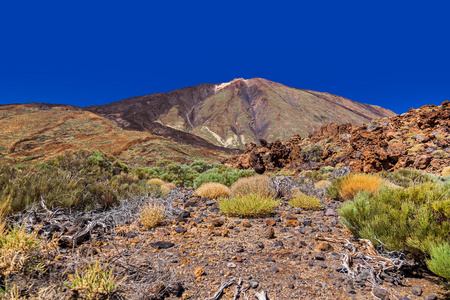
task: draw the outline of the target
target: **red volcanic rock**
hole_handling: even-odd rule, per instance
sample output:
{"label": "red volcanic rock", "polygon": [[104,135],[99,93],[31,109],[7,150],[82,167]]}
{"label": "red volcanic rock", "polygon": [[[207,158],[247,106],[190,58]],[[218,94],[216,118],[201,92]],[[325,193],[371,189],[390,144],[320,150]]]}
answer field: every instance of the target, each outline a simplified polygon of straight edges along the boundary
{"label": "red volcanic rock", "polygon": [[[379,120],[374,120],[368,124],[358,127],[348,124],[330,124],[323,126],[308,138],[302,138],[298,135],[285,142],[278,141],[271,143],[263,142],[264,147],[252,143],[246,145],[244,154],[235,156],[223,162],[235,167],[246,169],[255,168],[259,170],[273,171],[285,168],[296,171],[307,170],[315,170],[325,166],[335,166],[339,164],[350,165],[353,172],[365,172],[370,173],[403,168],[414,168],[439,174],[448,163],[450,155],[450,102],[446,101],[441,106],[427,105],[417,109],[410,109],[406,114]],[[316,155],[310,151],[317,151]]]}

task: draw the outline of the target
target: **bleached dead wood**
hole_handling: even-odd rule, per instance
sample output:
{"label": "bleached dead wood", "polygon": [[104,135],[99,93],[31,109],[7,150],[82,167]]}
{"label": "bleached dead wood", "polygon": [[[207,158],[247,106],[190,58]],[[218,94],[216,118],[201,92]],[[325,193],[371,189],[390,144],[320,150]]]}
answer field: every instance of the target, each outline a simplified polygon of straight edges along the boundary
{"label": "bleached dead wood", "polygon": [[239,278],[236,288],[235,294],[233,298],[233,300],[236,300],[240,292],[242,284],[242,280],[243,279]]}
{"label": "bleached dead wood", "polygon": [[207,300],[218,300],[222,294],[224,289],[228,287],[234,283],[235,282],[235,278],[231,278],[231,279],[222,284],[213,297],[206,299]]}
{"label": "bleached dead wood", "polygon": [[259,300],[268,300],[267,295],[268,294],[264,291],[262,291],[260,292],[255,294],[255,297]]}

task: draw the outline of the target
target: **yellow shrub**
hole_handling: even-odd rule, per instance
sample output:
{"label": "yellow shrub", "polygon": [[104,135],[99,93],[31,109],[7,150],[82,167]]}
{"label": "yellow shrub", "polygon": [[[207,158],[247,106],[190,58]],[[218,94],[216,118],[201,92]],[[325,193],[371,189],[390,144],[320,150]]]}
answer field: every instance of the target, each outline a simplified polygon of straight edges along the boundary
{"label": "yellow shrub", "polygon": [[342,180],[340,189],[339,193],[342,198],[348,200],[353,199],[356,194],[360,191],[364,191],[375,192],[379,187],[382,180],[381,178],[373,175],[360,173],[355,173],[357,174],[352,174],[348,176]]}
{"label": "yellow shrub", "polygon": [[219,208],[222,212],[228,216],[247,217],[258,217],[265,216],[269,215],[274,212],[275,208],[279,205],[279,201],[275,201],[273,197],[265,197],[258,194],[249,194],[245,196],[221,200],[219,204]]}
{"label": "yellow shrub", "polygon": [[253,177],[241,178],[239,179],[231,185],[231,197],[238,197],[246,195],[251,193],[258,194],[262,196],[268,197],[272,196],[272,195],[269,189],[269,177],[262,175],[251,176]]}
{"label": "yellow shrub", "polygon": [[446,167],[442,170],[442,176],[447,177],[445,176],[450,176],[450,166]]}
{"label": "yellow shrub", "polygon": [[162,186],[165,182],[163,180],[156,178],[151,178],[153,179],[149,179],[147,182],[147,184],[152,185],[158,186]]}
{"label": "yellow shrub", "polygon": [[214,199],[222,197],[229,197],[230,195],[230,190],[226,185],[219,183],[213,182],[209,182],[207,183],[203,183],[194,193],[195,196],[208,197],[212,199]]}
{"label": "yellow shrub", "polygon": [[323,207],[323,203],[317,197],[313,196],[306,195],[298,191],[295,191],[293,195],[294,197],[289,201],[289,205],[293,207],[296,207],[301,208],[307,210],[319,210]]}
{"label": "yellow shrub", "polygon": [[160,186],[161,192],[163,197],[166,197],[171,190],[177,187],[176,186],[174,183],[170,182],[171,183],[165,183]]}
{"label": "yellow shrub", "polygon": [[165,210],[163,204],[149,203],[147,206],[140,211],[140,222],[146,229],[150,229],[160,224],[163,220],[165,216]]}

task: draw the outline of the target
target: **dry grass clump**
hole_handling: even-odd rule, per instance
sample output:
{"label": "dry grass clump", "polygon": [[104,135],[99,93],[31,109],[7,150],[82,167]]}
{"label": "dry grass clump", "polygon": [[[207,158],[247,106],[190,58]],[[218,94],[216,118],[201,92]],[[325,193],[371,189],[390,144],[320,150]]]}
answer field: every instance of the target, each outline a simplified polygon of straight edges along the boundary
{"label": "dry grass clump", "polygon": [[40,243],[36,231],[32,233],[27,233],[25,226],[21,227],[7,228],[5,218],[9,206],[7,201],[0,206],[0,276],[7,276],[11,273],[20,271],[24,265],[31,257],[31,252],[39,247]]}
{"label": "dry grass clump", "polygon": [[176,188],[176,185],[174,183],[170,182],[171,183],[165,183],[160,186],[162,196],[165,197],[167,196],[172,189]]}
{"label": "dry grass clump", "polygon": [[165,217],[165,210],[164,205],[151,202],[147,205],[147,206],[140,211],[140,215],[139,219],[141,224],[147,229],[150,229],[158,225],[162,222]]}
{"label": "dry grass clump", "polygon": [[450,176],[450,166],[446,167],[442,170],[442,176],[447,177],[445,176]]}
{"label": "dry grass clump", "polygon": [[342,180],[339,193],[342,198],[348,200],[353,199],[356,194],[361,191],[368,191],[372,193],[376,191],[379,187],[382,180],[380,177],[368,174],[359,173],[355,173],[348,176]]}
{"label": "dry grass clump", "polygon": [[153,179],[149,179],[147,182],[148,185],[162,186],[165,182],[162,180],[158,178],[151,178]]}
{"label": "dry grass clump", "polygon": [[251,176],[253,177],[241,178],[239,179],[231,185],[231,197],[240,197],[251,193],[258,194],[262,196],[267,197],[273,196],[269,188],[269,177],[262,175]]}
{"label": "dry grass clump", "polygon": [[331,186],[331,181],[327,180],[321,180],[317,182],[314,185],[315,188],[317,189],[322,188],[326,188],[327,186]]}
{"label": "dry grass clump", "polygon": [[297,191],[293,193],[293,198],[289,201],[289,205],[293,207],[297,207],[306,210],[319,210],[323,207],[323,203],[317,197],[313,196],[306,195],[298,191]]}
{"label": "dry grass clump", "polygon": [[112,274],[113,270],[107,270],[107,268],[100,265],[98,261],[93,263],[88,267],[81,273],[77,271],[73,277],[68,285],[72,290],[76,290],[84,294],[87,299],[96,299],[101,296],[103,297],[107,296],[111,293],[116,289],[118,285],[117,278]]}
{"label": "dry grass clump", "polygon": [[269,215],[273,213],[275,209],[279,204],[279,201],[275,201],[273,197],[265,197],[258,194],[248,194],[241,197],[232,198],[228,199],[223,199],[219,204],[219,208],[222,212],[228,216],[243,217],[260,217]]}
{"label": "dry grass clump", "polygon": [[195,196],[208,197],[212,199],[215,199],[223,197],[229,197],[230,195],[230,188],[223,184],[214,182],[209,182],[207,183],[203,183],[200,187],[195,190],[194,194]]}

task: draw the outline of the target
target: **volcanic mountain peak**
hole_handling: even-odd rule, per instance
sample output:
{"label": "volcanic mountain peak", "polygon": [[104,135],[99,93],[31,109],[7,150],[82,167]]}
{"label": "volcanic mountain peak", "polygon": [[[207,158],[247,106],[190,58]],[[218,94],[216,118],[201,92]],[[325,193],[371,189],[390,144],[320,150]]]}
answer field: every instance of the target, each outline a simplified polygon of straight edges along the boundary
{"label": "volcanic mountain peak", "polygon": [[323,125],[333,122],[360,125],[371,120],[395,115],[393,112],[379,107],[360,103],[331,94],[293,88],[261,78],[244,79],[238,78],[229,82],[218,84],[204,84],[180,89],[167,93],[161,93],[131,98],[105,105],[88,107],[86,109],[109,118],[125,129],[144,130],[176,140],[181,138],[185,142],[200,138],[218,146],[232,148],[243,148],[245,144],[252,141],[257,142],[262,138],[271,141],[278,139],[285,139],[295,134],[307,136]]}

